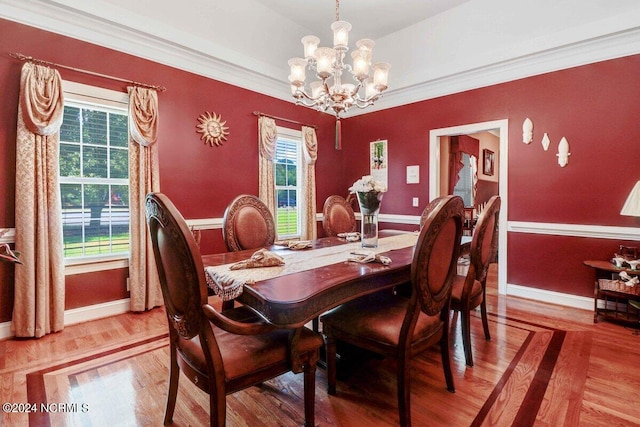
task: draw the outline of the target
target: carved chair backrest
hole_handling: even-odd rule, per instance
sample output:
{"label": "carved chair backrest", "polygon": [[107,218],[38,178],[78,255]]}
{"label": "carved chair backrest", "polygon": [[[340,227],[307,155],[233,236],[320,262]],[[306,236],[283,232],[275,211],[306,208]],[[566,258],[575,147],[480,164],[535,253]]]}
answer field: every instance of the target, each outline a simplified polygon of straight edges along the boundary
{"label": "carved chair backrest", "polygon": [[223,224],[223,237],[228,250],[235,251],[265,247],[274,244],[276,233],[275,224],[273,216],[267,207],[258,197],[251,195],[240,195],[231,202],[224,213]]}
{"label": "carved chair backrest", "polygon": [[202,323],[205,319],[202,310],[202,306],[207,303],[207,288],[204,276],[204,270],[198,246],[183,217],[168,197],[161,193],[149,193],[146,198],[146,216],[166,311],[169,322],[181,338],[190,339],[199,334]]}
{"label": "carved chair backrest", "polygon": [[462,234],[463,214],[464,205],[462,199],[458,196],[448,196],[438,197],[431,203],[417,242],[411,268],[411,276],[413,293],[417,298],[424,313],[430,316],[442,313],[445,306],[448,312],[448,304],[451,292],[453,278],[456,273],[457,262]]}
{"label": "carved chair backrest", "polygon": [[470,251],[470,261],[473,265],[476,275],[475,279],[482,282],[485,280],[489,266],[496,253],[498,241],[497,240],[497,231],[501,201],[500,197],[496,195],[491,197],[480,215],[473,234]]}
{"label": "carved chair backrest", "polygon": [[356,221],[353,209],[344,198],[338,195],[332,195],[327,198],[324,204],[323,211],[323,228],[326,236],[335,236],[341,233],[352,232],[356,231]]}

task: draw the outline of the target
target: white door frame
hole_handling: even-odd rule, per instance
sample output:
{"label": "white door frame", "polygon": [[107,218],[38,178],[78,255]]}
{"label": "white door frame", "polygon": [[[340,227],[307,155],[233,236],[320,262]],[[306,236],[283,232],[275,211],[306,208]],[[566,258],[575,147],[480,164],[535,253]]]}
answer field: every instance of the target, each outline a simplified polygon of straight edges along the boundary
{"label": "white door frame", "polygon": [[506,283],[507,277],[507,239],[508,183],[507,179],[508,157],[508,119],[490,121],[431,130],[429,136],[429,201],[440,196],[440,137],[446,136],[465,135],[491,130],[499,129],[499,192],[501,199],[501,206],[499,220],[499,241],[498,264],[498,293],[506,294],[507,287]]}

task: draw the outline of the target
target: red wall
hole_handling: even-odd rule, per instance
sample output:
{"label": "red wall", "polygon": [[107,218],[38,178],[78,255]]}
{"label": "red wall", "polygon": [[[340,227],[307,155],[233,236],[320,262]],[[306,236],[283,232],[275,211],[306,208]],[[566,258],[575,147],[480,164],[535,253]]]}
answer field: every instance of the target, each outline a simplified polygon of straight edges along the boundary
{"label": "red wall", "polygon": [[[385,196],[381,212],[386,213],[419,215],[429,199],[429,130],[509,118],[508,177],[508,221],[638,227],[638,219],[619,215],[627,194],[640,177],[638,160],[640,156],[640,80],[640,55],[635,55],[429,100],[356,117],[345,122],[344,149],[353,166],[347,170],[346,182],[352,181],[366,168],[367,158],[364,153],[370,141],[387,138],[389,155],[389,191]],[[593,272],[581,264],[584,259],[608,259],[622,242],[608,240],[508,233],[508,283],[586,296],[593,296]],[[569,141],[571,154],[568,166],[559,168],[556,155],[558,142],[563,135]],[[420,164],[421,184],[405,185],[405,166]],[[522,123],[527,116],[534,122],[534,142],[528,145],[522,143]],[[540,141],[546,131],[552,140],[549,151],[543,151]],[[421,207],[411,208],[411,197],[420,197]],[[635,246],[639,242],[626,242]]]}
{"label": "red wall", "polygon": [[[153,62],[0,19],[0,85],[3,97],[0,106],[0,227],[14,227],[15,127],[21,62],[12,59],[5,53],[17,52],[79,68],[168,87],[159,97],[160,125],[159,129],[161,189],[173,200],[186,218],[220,218],[228,202],[239,193],[258,193],[257,122],[253,110],[318,125],[319,159],[316,167],[318,211],[329,194],[345,194],[352,182],[368,171],[369,141],[387,138],[389,159],[389,190],[382,205],[382,213],[419,215],[428,201],[429,130],[439,128],[509,118],[509,220],[555,223],[637,226],[636,219],[618,215],[627,192],[638,178],[640,87],[640,55],[590,65],[456,94],[343,120],[343,151],[333,150],[334,120],[329,116],[286,102]],[[592,295],[591,272],[580,264],[584,258],[607,258],[620,242],[601,240],[509,233],[508,283],[588,296]],[[124,271],[67,277],[67,308],[120,299],[126,292]],[[205,146],[196,132],[197,117],[207,110],[221,115],[231,133],[222,147]],[[10,320],[13,295],[13,267],[0,264],[0,322]],[[123,91],[126,85],[61,69],[62,78]],[[203,231],[202,252],[213,252],[225,250],[219,230]],[[572,154],[567,167],[559,168],[555,154],[560,137],[568,138]],[[521,125],[527,116],[534,122],[534,144],[522,144]],[[406,165],[420,165],[420,184],[405,185]],[[539,142],[546,131],[553,142],[548,152],[543,151]],[[420,197],[420,207],[411,207],[411,198]],[[89,298],[86,289],[94,291]]]}
{"label": "red wall", "polygon": [[[128,79],[165,86],[167,91],[159,94],[159,146],[161,191],[167,194],[186,218],[220,218],[231,199],[241,193],[258,194],[257,119],[251,112],[258,111],[318,126],[317,132],[319,145],[316,173],[324,178],[318,180],[317,195],[320,210],[325,198],[332,193],[345,194],[343,168],[334,166],[341,164],[344,154],[334,149],[334,120],[325,114],[197,75],[94,45],[0,19],[0,84],[2,95],[0,109],[0,227],[14,227],[15,155],[16,124],[20,70],[23,63],[8,56],[11,51],[70,66]],[[116,270],[109,274],[104,272],[81,275],[67,276],[66,308],[71,308],[119,299],[126,296],[126,270]],[[203,142],[196,130],[197,118],[205,112],[215,112],[225,121],[231,134],[221,147],[211,147]],[[13,302],[13,266],[0,264],[0,322],[10,321]],[[127,92],[125,84],[61,69],[61,78]],[[219,230],[204,230],[202,245],[203,252],[217,252],[225,250]],[[294,127],[286,122],[277,122],[281,126]]]}

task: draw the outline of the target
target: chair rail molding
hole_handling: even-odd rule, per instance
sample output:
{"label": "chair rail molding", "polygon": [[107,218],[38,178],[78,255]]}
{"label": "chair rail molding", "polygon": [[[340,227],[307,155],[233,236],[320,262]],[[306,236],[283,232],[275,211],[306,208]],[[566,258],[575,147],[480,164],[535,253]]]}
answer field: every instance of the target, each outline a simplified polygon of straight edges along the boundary
{"label": "chair rail molding", "polygon": [[585,237],[603,239],[626,240],[640,240],[640,228],[632,227],[608,226],[597,225],[579,224],[545,223],[535,222],[530,222],[508,221],[507,226],[508,232],[536,234],[576,237]]}

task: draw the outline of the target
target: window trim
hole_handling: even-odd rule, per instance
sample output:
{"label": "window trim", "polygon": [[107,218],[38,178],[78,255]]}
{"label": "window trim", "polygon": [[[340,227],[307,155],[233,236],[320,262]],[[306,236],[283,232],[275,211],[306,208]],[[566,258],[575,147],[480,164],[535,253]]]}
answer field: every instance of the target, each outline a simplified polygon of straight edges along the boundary
{"label": "window trim", "polygon": [[[120,110],[124,109],[128,117],[129,105],[129,97],[127,93],[65,80],[62,80],[63,95],[65,101],[72,101],[76,103],[91,105],[98,104],[105,107]],[[121,268],[128,268],[128,261],[130,257],[130,252],[124,253],[100,255],[93,255],[78,257],[64,258],[65,270],[65,275],[69,275],[83,273]],[[59,177],[61,183],[65,180],[61,177]],[[127,178],[127,185],[129,181]]]}
{"label": "window trim", "polygon": [[[277,234],[277,239],[283,239],[300,238],[302,234],[302,215],[303,213],[301,209],[302,183],[302,162],[304,157],[302,144],[303,142],[303,136],[301,130],[277,126],[277,138],[280,138],[295,142],[298,147],[298,155],[296,167],[296,198],[297,224],[298,234],[287,234],[281,235]],[[274,207],[276,226],[276,233],[277,231],[277,189],[276,192],[276,205]],[[274,188],[277,188],[275,181],[275,167],[273,179],[274,181]]]}

